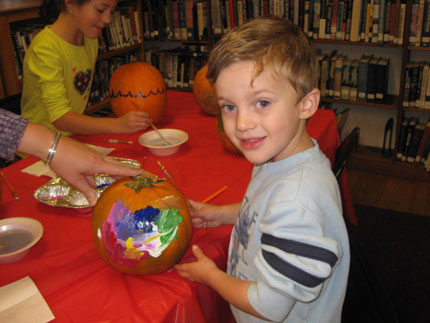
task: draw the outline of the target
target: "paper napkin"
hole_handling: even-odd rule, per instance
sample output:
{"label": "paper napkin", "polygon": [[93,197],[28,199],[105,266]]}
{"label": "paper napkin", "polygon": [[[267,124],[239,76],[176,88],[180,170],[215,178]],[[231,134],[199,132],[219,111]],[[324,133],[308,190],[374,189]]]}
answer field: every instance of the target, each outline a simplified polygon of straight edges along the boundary
{"label": "paper napkin", "polygon": [[0,322],[17,323],[25,323],[29,322],[36,323],[43,323],[51,321],[55,318],[47,303],[30,277],[27,276],[6,286],[0,287]]}

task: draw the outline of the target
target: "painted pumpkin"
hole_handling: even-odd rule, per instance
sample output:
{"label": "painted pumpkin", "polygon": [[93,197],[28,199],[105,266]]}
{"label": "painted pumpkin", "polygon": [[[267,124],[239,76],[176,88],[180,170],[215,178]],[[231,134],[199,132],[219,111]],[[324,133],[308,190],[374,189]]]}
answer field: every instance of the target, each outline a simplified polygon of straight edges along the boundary
{"label": "painted pumpkin", "polygon": [[233,144],[227,136],[224,130],[222,117],[221,110],[219,110],[217,114],[217,132],[220,139],[225,149],[233,153],[240,154],[242,154],[240,150]]}
{"label": "painted pumpkin", "polygon": [[151,117],[154,123],[160,121],[164,113],[167,101],[167,95],[165,83],[162,74],[152,65],[142,62],[135,62],[133,63],[125,64],[116,69],[109,82],[110,103],[113,111],[117,116],[121,116],[130,111],[139,110],[147,112]]}
{"label": "painted pumpkin", "polygon": [[192,235],[192,226],[187,203],[183,195],[172,185],[164,179],[145,171],[144,173],[135,177],[124,178],[114,183],[102,194],[97,202],[93,212],[92,223],[93,235],[96,248],[103,259],[110,265],[122,272],[133,274],[148,275],[161,273],[171,268],[180,261],[188,246]]}
{"label": "painted pumpkin", "polygon": [[196,100],[202,112],[211,115],[216,116],[217,112],[219,108],[217,100],[216,92],[213,86],[211,85],[206,77],[207,70],[209,66],[205,65],[196,73],[193,84],[193,93]]}

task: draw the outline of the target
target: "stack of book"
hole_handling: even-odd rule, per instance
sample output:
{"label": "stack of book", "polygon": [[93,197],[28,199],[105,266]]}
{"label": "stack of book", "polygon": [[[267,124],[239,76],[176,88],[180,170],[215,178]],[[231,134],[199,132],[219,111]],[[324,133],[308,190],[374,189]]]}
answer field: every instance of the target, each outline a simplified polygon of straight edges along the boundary
{"label": "stack of book", "polygon": [[410,62],[406,64],[405,83],[404,81],[405,87],[404,94],[402,103],[403,107],[409,107],[421,109],[430,109],[430,61],[423,61],[421,62]]}
{"label": "stack of book", "polygon": [[374,57],[371,55],[362,55],[360,59],[351,59],[347,56],[339,53],[334,49],[331,53],[327,54],[319,52],[318,57],[320,65],[320,74],[319,87],[323,97],[346,100],[357,101],[365,101],[382,103],[386,100],[387,94],[387,86],[389,66],[389,59],[382,57]]}
{"label": "stack of book", "polygon": [[208,18],[208,4],[206,1],[184,0],[175,1],[169,0],[150,0],[143,3],[143,17],[144,37],[148,39],[173,40],[207,40],[208,36],[207,32]]}
{"label": "stack of book", "polygon": [[116,10],[112,14],[111,23],[104,28],[101,36],[99,39],[99,53],[101,53],[118,49],[125,48],[134,44],[142,43],[143,38],[141,24],[138,13],[135,8],[131,6],[129,7],[124,6]]}
{"label": "stack of book", "polygon": [[207,57],[206,53],[196,51],[197,46],[187,46],[182,48],[167,50],[150,50],[145,52],[145,61],[158,69],[162,73],[166,86],[170,88],[189,88],[193,86],[194,77],[198,70],[205,64]]}
{"label": "stack of book", "polygon": [[426,122],[420,122],[419,119],[411,117],[405,117],[402,121],[401,127],[399,135],[397,155],[397,159],[406,162],[424,165],[429,172],[430,167],[430,158],[429,154],[430,150],[430,119]]}
{"label": "stack of book", "polygon": [[44,24],[36,21],[32,21],[23,25],[15,26],[11,30],[11,37],[13,41],[15,62],[17,71],[18,79],[22,80],[23,74],[23,69],[24,58],[27,51],[33,38],[44,28]]}
{"label": "stack of book", "polygon": [[215,33],[225,33],[231,28],[258,16],[273,15],[289,19],[301,27],[311,39],[324,39],[347,40],[358,42],[365,42],[382,44],[386,43],[402,45],[406,10],[406,2],[393,0],[351,0],[347,1],[335,0],[331,1],[323,0],[294,1],[274,0],[240,0],[236,1],[230,0],[211,0],[212,21]]}
{"label": "stack of book", "polygon": [[417,46],[430,47],[430,0],[413,0],[412,3],[410,25],[409,41],[409,45],[413,46]]}

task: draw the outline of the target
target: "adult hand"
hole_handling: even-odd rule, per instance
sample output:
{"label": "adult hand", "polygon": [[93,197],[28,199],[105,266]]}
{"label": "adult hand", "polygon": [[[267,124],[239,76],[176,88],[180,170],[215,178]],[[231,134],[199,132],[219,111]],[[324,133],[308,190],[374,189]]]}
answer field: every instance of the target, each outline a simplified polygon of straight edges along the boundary
{"label": "adult hand", "polygon": [[95,205],[97,200],[97,196],[94,189],[95,185],[92,175],[104,173],[109,174],[115,177],[130,176],[135,176],[142,173],[143,169],[137,169],[126,166],[109,157],[103,155],[83,144],[70,138],[62,136],[58,143],[57,150],[50,165],[53,171],[84,194],[91,206]]}

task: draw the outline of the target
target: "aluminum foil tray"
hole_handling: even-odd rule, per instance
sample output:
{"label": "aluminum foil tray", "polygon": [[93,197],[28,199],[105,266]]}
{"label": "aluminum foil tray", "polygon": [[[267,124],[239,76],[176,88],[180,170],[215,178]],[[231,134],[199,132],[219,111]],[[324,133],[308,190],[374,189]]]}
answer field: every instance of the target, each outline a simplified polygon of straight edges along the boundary
{"label": "aluminum foil tray", "polygon": [[[35,199],[45,204],[57,207],[76,208],[76,209],[89,207],[89,203],[83,194],[72,186],[62,178],[57,177],[52,179],[37,189],[34,193]],[[93,176],[96,186],[96,193],[98,198],[106,190],[108,186],[115,182],[115,179],[106,174],[97,174]],[[140,168],[141,164],[135,160],[115,157],[114,159],[131,167]]]}

